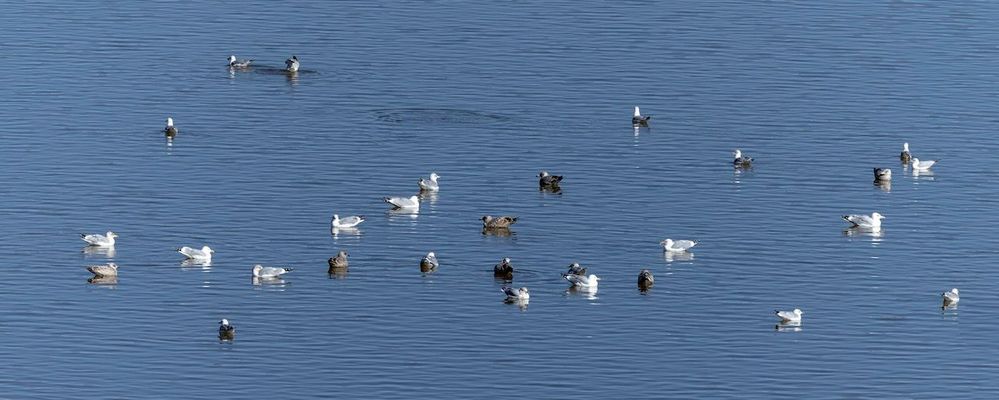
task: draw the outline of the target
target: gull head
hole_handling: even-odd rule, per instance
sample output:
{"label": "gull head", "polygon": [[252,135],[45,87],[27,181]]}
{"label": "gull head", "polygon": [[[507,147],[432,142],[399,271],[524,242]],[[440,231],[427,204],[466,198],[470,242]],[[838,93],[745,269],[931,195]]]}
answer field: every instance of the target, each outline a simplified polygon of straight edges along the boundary
{"label": "gull head", "polygon": [[222,326],[229,326],[229,321],[227,319],[223,319],[218,323]]}
{"label": "gull head", "polygon": [[735,149],[733,152],[734,159],[735,158],[739,158],[743,155],[742,154],[740,149]]}
{"label": "gull head", "polygon": [[546,177],[550,175],[549,172],[545,171],[541,171],[539,174],[539,177]]}
{"label": "gull head", "polygon": [[173,127],[174,125],[174,123],[172,117],[168,117],[166,121],[167,127]]}
{"label": "gull head", "polygon": [[794,314],[799,317],[803,314],[802,310],[795,308],[793,311]]}
{"label": "gull head", "polygon": [[435,172],[432,172],[430,175],[430,180],[436,182],[440,176]]}
{"label": "gull head", "polygon": [[519,295],[525,299],[529,297],[529,292],[528,288],[524,287],[522,287],[518,289]]}
{"label": "gull head", "polygon": [[254,277],[255,277],[259,276],[260,272],[263,268],[263,266],[259,264],[256,264],[252,269],[252,273]]}
{"label": "gull head", "polygon": [[659,243],[665,247],[670,247],[674,242],[672,239],[668,238]]}
{"label": "gull head", "polygon": [[502,260],[504,261],[502,262],[509,263],[511,262],[510,258],[506,257]]}
{"label": "gull head", "polygon": [[588,276],[588,284],[591,286],[597,285],[598,281],[599,281],[602,279],[600,278],[594,274],[592,274]]}
{"label": "gull head", "polygon": [[912,158],[911,159],[911,164],[915,166],[919,166],[917,165],[921,162],[920,161],[918,158],[914,157]]}
{"label": "gull head", "polygon": [[338,215],[339,214],[334,214],[333,216],[333,220],[334,222],[338,222],[340,219]]}
{"label": "gull head", "polygon": [[412,196],[408,199],[411,201],[418,204],[419,202],[419,197],[415,195],[413,196]]}
{"label": "gull head", "polygon": [[236,61],[236,57],[234,55],[230,55],[228,58],[228,61],[230,65],[234,63]]}
{"label": "gull head", "polygon": [[[111,262],[111,263],[106,264],[113,269],[117,270],[118,267],[116,263]],[[954,290],[956,290],[955,288]]]}
{"label": "gull head", "polygon": [[906,141],[906,143],[903,143],[903,151],[905,152],[909,152],[909,145]]}
{"label": "gull head", "polygon": [[338,256],[342,256],[344,257],[348,256],[348,252],[345,250],[340,250],[338,254]]}
{"label": "gull head", "polygon": [[111,238],[117,238],[118,236],[115,232],[111,231],[107,231],[106,233],[106,237]]}
{"label": "gull head", "polygon": [[635,106],[634,108],[634,112],[633,116],[635,117],[639,117],[641,114],[640,115],[640,110],[638,106]]}
{"label": "gull head", "polygon": [[875,213],[872,213],[872,218],[879,221],[885,218],[884,216],[877,212],[873,212]]}
{"label": "gull head", "polygon": [[959,290],[956,288],[952,288],[949,292],[955,295],[959,295]]}
{"label": "gull head", "polygon": [[427,257],[435,257],[435,252],[432,251],[427,253]]}
{"label": "gull head", "polygon": [[215,252],[208,246],[203,246],[201,250],[203,252],[207,254],[212,254]]}

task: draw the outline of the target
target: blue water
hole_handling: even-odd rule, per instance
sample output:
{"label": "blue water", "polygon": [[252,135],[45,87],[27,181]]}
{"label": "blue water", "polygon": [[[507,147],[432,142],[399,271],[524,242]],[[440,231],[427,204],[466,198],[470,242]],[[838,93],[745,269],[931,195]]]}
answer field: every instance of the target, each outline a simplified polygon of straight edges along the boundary
{"label": "blue water", "polygon": [[[252,0],[223,2],[8,3],[0,14],[0,230],[5,281],[0,290],[0,398],[476,398],[511,396],[530,398],[773,398],[996,397],[999,300],[997,187],[995,102],[999,95],[999,4],[916,2],[546,2],[301,2],[287,5]],[[416,194],[416,180],[432,171],[440,173],[442,190],[414,216],[388,213],[381,197]],[[505,256],[519,269],[514,284],[531,288],[528,308],[505,304],[490,268]],[[558,273],[577,260],[603,279],[595,296],[567,291]],[[840,214],[876,212],[886,215],[883,235],[846,235]],[[942,160],[932,174],[915,177],[898,163],[898,153],[906,140],[920,158]],[[483,214],[520,216],[511,236],[482,235],[479,219]],[[217,251],[211,267],[185,266],[174,248],[207,244]],[[85,252],[77,234],[119,232],[115,253]],[[657,243],[665,237],[698,239],[693,258],[665,258]],[[112,261],[122,268],[116,285],[89,284],[85,266]],[[282,281],[253,284],[249,271],[254,263],[295,267]],[[368,216],[357,233],[330,235],[332,213]],[[801,330],[776,331],[773,309],[804,309]],[[538,193],[535,176],[542,168],[566,176],[561,194]],[[329,277],[325,260],[344,248],[352,254],[349,274]],[[730,165],[730,150],[739,147],[758,161],[751,171],[737,173]],[[896,175],[889,191],[871,185],[872,167],[892,167]],[[628,122],[633,105],[654,116],[651,128],[635,132]],[[964,299],[956,309],[941,310],[939,293],[958,286]],[[221,317],[238,327],[235,341],[221,344],[214,333]],[[419,257],[432,249],[442,263],[436,274],[420,274]],[[253,70],[230,72],[224,65],[228,54],[256,60]],[[634,281],[643,267],[656,273],[656,287],[641,295]],[[161,132],[166,115],[175,118],[180,133],[169,147]],[[303,69],[294,77],[277,71],[293,53]]]}

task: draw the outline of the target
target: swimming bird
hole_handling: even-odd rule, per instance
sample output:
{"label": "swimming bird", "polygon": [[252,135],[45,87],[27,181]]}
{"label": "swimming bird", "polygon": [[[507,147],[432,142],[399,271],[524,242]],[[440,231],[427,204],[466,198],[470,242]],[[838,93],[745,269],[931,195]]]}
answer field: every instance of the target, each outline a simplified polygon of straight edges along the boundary
{"label": "swimming bird", "polygon": [[846,221],[851,223],[853,227],[857,227],[867,229],[879,229],[881,226],[881,220],[885,218],[885,217],[877,212],[873,212],[870,216],[853,214],[849,215],[844,215],[842,218]]}
{"label": "swimming bird", "polygon": [[111,231],[107,231],[105,235],[93,234],[80,234],[82,240],[86,242],[88,246],[105,247],[113,247],[116,242],[117,234]]}
{"label": "swimming bird", "polygon": [[293,271],[293,268],[279,267],[265,267],[257,263],[252,269],[252,276],[258,278],[275,278],[287,273]]}
{"label": "swimming bird", "polygon": [[294,55],[290,57],[292,58],[287,59],[286,62],[286,71],[289,72],[296,72],[299,70],[300,64],[298,58],[297,60],[297,56]]}
{"label": "swimming bird", "polygon": [[634,106],[634,112],[632,122],[634,126],[643,126],[647,127],[648,123],[652,116],[641,116],[640,110],[638,106]]}
{"label": "swimming bird", "polygon": [[87,270],[90,272],[96,277],[116,277],[118,274],[118,266],[114,263],[107,263],[109,264],[87,266]]}
{"label": "swimming bird", "polygon": [[208,246],[203,246],[201,250],[189,247],[185,246],[176,250],[189,259],[200,261],[211,261],[214,251]]}
{"label": "swimming bird", "polygon": [[913,157],[911,160],[911,164],[915,172],[916,171],[928,171],[931,167],[937,163],[937,160],[921,161],[917,158]]}
{"label": "swimming bird", "polygon": [[421,272],[427,272],[431,271],[436,270],[439,265],[439,263],[433,251],[431,251],[421,259],[420,266]]}
{"label": "swimming bird", "polygon": [[331,228],[352,228],[357,226],[361,223],[365,221],[364,216],[349,216],[341,219],[337,214],[334,214],[331,221]]}
{"label": "swimming bird", "polygon": [[873,168],[875,181],[891,181],[891,175],[892,171],[888,168]]}
{"label": "swimming bird", "polygon": [[500,263],[496,264],[494,267],[494,277],[506,280],[512,280],[514,275],[514,269],[511,263],[510,258],[503,258]]}
{"label": "swimming bird", "polygon": [[574,287],[585,288],[596,288],[598,285],[598,281],[602,279],[591,273],[589,276],[570,274],[565,274],[563,278],[572,283]]}
{"label": "swimming bird", "polygon": [[949,292],[942,292],[943,304],[944,307],[955,305],[960,301],[959,292],[958,288],[952,288]]}
{"label": "swimming bird", "polygon": [[909,145],[907,142],[903,144],[903,150],[900,154],[900,160],[904,163],[909,163],[911,160],[911,155],[909,151]]}
{"label": "swimming bird", "polygon": [[235,327],[229,323],[228,319],[222,319],[219,323],[220,326],[218,331],[219,339],[224,340],[233,340],[235,333]]}
{"label": "swimming bird", "polygon": [[507,295],[505,301],[508,302],[527,301],[530,297],[528,288],[524,287],[517,289],[511,287],[507,287],[503,286],[500,290]]}
{"label": "swimming bird", "polygon": [[779,311],[775,310],[775,315],[780,318],[782,323],[801,323],[802,310],[796,308],[792,311]]}
{"label": "swimming bird", "polygon": [[235,68],[246,68],[250,66],[253,61],[252,59],[242,59],[238,60],[235,55],[230,55],[228,59],[228,66]]}
{"label": "swimming bird", "polygon": [[166,136],[171,137],[175,136],[178,132],[178,130],[174,125],[174,123],[172,117],[168,117],[166,121],[166,127],[164,128],[164,132]]}
{"label": "swimming bird", "polygon": [[654,285],[654,276],[652,272],[647,269],[643,269],[640,273],[638,277],[638,283],[637,281],[638,287],[642,290],[646,290]]}
{"label": "swimming bird", "polygon": [[415,210],[419,210],[420,204],[419,197],[415,195],[407,198],[405,197],[385,197],[384,201],[390,204],[395,208],[400,209]]}
{"label": "swimming bird", "polygon": [[737,168],[741,168],[750,167],[753,160],[753,158],[743,155],[740,149],[735,149],[733,153],[734,157],[733,161],[733,165]]}
{"label": "swimming bird", "polygon": [[438,178],[440,177],[436,172],[432,172],[429,176],[429,180],[421,177],[418,183],[421,191],[434,192],[439,190]]}
{"label": "swimming bird", "polygon": [[562,274],[563,278],[567,275],[574,275],[585,276],[587,273],[587,268],[583,267],[578,263],[574,262],[568,268],[567,272]]}
{"label": "swimming bird", "polygon": [[349,265],[348,258],[348,252],[345,250],[340,250],[336,256],[328,259],[329,268],[328,273],[333,273],[337,270],[347,269]]}
{"label": "swimming bird", "polygon": [[481,218],[483,222],[483,228],[489,229],[496,228],[509,228],[512,224],[517,223],[518,217],[512,216],[507,216],[493,217],[490,215],[486,215]]}
{"label": "swimming bird", "polygon": [[549,188],[553,189],[558,187],[563,179],[563,176],[556,175],[552,175],[547,171],[541,171],[538,176],[539,176],[539,187],[543,189]]}
{"label": "swimming bird", "polygon": [[698,244],[696,241],[690,240],[677,240],[675,241],[669,238],[667,238],[660,243],[664,251],[671,252],[683,252],[688,250]]}

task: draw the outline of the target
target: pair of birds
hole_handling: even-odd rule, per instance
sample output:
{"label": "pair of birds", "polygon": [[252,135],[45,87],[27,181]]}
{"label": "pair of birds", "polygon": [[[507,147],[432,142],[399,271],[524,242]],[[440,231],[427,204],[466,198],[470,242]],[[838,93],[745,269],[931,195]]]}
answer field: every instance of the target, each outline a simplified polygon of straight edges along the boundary
{"label": "pair of birds", "polygon": [[[105,235],[95,234],[80,234],[82,240],[86,242],[88,246],[109,249],[113,248],[116,242],[117,234],[112,231],[107,231]],[[112,262],[107,264],[86,266],[86,269],[94,275],[94,278],[110,278],[118,276],[118,265]]]}
{"label": "pair of birds", "polygon": [[743,154],[740,149],[735,149],[733,152],[733,166],[736,168],[748,168],[752,166],[753,158]]}
{"label": "pair of birds", "polygon": [[568,268],[567,272],[563,273],[562,277],[572,284],[574,288],[586,289],[593,290],[597,289],[600,278],[594,274],[587,275],[587,269],[578,263],[572,263]]}
{"label": "pair of birds", "polygon": [[[412,211],[418,211],[420,207],[420,201],[419,196],[415,195],[408,197],[403,197],[399,196],[395,197],[384,197],[383,200],[394,207],[392,209]],[[439,192],[439,184],[438,179],[441,177],[436,172],[432,172],[428,178],[421,177],[418,183],[421,193],[428,192]]]}
{"label": "pair of birds", "polygon": [[932,166],[936,164],[938,160],[921,161],[920,159],[912,156],[909,150],[909,145],[907,142],[903,144],[903,149],[900,155],[900,159],[903,163],[910,164],[914,171],[928,171]]}
{"label": "pair of birds", "polygon": [[[800,324],[801,322],[803,311],[796,308],[791,311],[783,311],[775,310],[775,315],[780,319],[782,323],[793,324]],[[958,288],[953,288],[949,291],[941,293],[943,301],[943,306],[946,307],[956,305],[960,300]]]}
{"label": "pair of birds", "polygon": [[[238,68],[242,69],[249,68],[254,60],[252,59],[237,59],[235,55],[230,55],[228,58],[228,66],[234,68]],[[294,55],[285,61],[286,66],[285,71],[290,72],[296,72],[299,70],[300,64],[296,56]]]}

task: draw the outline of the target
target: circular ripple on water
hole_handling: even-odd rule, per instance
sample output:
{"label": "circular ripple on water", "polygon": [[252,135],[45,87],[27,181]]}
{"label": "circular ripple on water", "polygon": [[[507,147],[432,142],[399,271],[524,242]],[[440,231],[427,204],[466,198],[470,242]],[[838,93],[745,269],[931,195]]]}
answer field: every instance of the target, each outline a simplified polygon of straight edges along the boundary
{"label": "circular ripple on water", "polygon": [[492,124],[499,123],[509,120],[505,116],[468,110],[439,108],[399,108],[395,109],[383,109],[373,110],[378,120],[391,123],[422,124]]}

